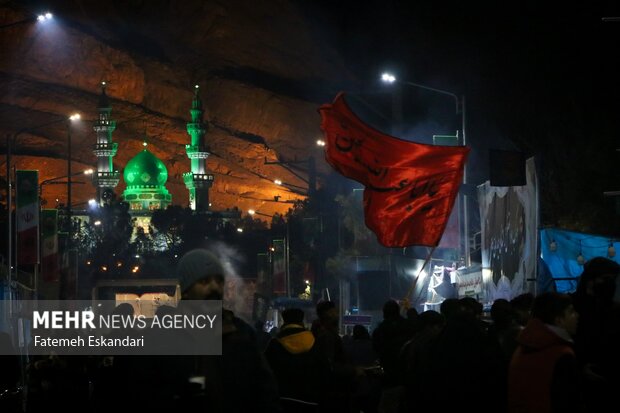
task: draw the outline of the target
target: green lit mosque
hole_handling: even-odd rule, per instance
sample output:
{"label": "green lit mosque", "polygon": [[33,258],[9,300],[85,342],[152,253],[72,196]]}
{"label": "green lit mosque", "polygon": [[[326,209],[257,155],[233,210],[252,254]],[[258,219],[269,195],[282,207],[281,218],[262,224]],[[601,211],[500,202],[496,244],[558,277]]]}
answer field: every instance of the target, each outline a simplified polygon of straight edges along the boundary
{"label": "green lit mosque", "polygon": [[147,144],[144,142],[145,149],[139,153],[126,164],[123,174],[123,178],[127,186],[123,194],[123,198],[130,206],[130,210],[143,212],[159,209],[165,209],[171,202],[171,196],[166,187],[165,187],[168,177],[167,169],[163,162],[159,159],[146,148]]}
{"label": "green lit mosque", "polygon": [[[149,216],[152,211],[165,208],[172,203],[172,197],[166,187],[168,172],[164,163],[149,151],[145,140],[144,149],[129,161],[124,168],[123,177],[126,187],[121,198],[129,204],[132,215],[139,216]],[[182,175],[189,194],[190,208],[195,211],[205,213],[209,211],[209,190],[214,180],[214,175],[207,173],[206,163],[210,150],[205,141],[207,126],[203,121],[203,109],[199,94],[199,88],[196,84],[191,110],[191,122],[187,123],[187,131],[191,138],[190,143],[186,145],[186,154],[190,161],[191,170]],[[111,117],[112,110],[106,91],[106,84],[102,81],[102,89],[98,105],[99,116],[93,127],[96,134],[96,142],[93,152],[97,158],[96,167],[93,180],[97,193],[96,203],[103,205],[112,198],[114,189],[119,183],[121,174],[118,170],[114,170],[113,159],[117,152],[118,143],[113,142],[112,136],[117,124]]]}

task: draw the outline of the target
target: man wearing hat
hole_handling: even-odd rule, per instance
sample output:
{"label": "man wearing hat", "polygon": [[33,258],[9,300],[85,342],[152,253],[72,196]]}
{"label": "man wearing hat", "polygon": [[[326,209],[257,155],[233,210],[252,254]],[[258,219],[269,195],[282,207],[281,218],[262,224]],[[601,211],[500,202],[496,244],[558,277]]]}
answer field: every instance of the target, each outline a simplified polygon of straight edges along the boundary
{"label": "man wearing hat", "polygon": [[[254,330],[245,322],[234,315],[231,310],[222,309],[222,356],[200,356],[204,370],[206,387],[215,387],[215,391],[206,390],[207,394],[214,394],[218,401],[213,400],[215,406],[210,403],[207,395],[207,404],[216,411],[235,412],[280,412],[277,387],[274,376],[257,346]],[[219,258],[213,253],[205,249],[195,249],[185,254],[178,263],[177,274],[181,290],[182,300],[222,300],[226,272]]]}
{"label": "man wearing hat", "polygon": [[222,300],[225,277],[225,271],[218,257],[208,250],[202,249],[195,249],[185,254],[178,263],[177,274],[183,299],[188,300]]}

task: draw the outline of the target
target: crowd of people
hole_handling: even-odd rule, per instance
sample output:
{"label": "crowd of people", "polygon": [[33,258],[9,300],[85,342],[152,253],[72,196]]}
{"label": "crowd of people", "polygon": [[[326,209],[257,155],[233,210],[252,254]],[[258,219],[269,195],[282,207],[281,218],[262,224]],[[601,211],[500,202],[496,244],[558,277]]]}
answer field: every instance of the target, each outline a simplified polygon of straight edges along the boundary
{"label": "crowd of people", "polygon": [[[448,411],[465,408],[485,412],[592,412],[614,404],[614,390],[620,383],[620,303],[616,299],[616,285],[620,278],[620,265],[607,258],[597,257],[586,263],[575,294],[546,292],[536,296],[528,293],[509,300],[499,299],[492,304],[489,317],[484,313],[482,304],[472,298],[446,299],[437,311],[404,311],[396,301],[387,301],[383,308],[383,320],[371,333],[364,325],[355,326],[351,335],[340,336],[338,308],[329,300],[316,304],[317,320],[306,320],[303,309],[287,308],[281,314],[282,324],[276,332],[267,333],[260,322],[253,328],[224,308],[222,318],[222,356],[193,356],[37,357],[29,361],[24,402],[13,408],[34,412],[57,408],[63,411],[183,411],[187,409],[220,412],[283,412],[404,413],[418,411]],[[225,270],[216,256],[205,250],[193,250],[179,261],[178,274],[183,300],[222,300]],[[7,389],[15,377],[3,373],[2,383]],[[2,370],[8,372],[9,359],[2,359]]]}

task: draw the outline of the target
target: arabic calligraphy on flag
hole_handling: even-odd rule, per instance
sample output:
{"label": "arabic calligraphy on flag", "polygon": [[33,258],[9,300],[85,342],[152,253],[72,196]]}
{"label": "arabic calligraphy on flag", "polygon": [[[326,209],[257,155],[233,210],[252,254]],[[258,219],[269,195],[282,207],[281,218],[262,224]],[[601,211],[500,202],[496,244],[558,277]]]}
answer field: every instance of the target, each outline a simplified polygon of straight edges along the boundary
{"label": "arabic calligraphy on flag", "polygon": [[344,94],[340,92],[332,104],[324,104],[319,110],[322,117],[321,127],[326,139],[325,154],[327,162],[339,173],[365,185],[364,200],[365,223],[376,235],[379,242],[386,247],[405,247],[414,245],[437,246],[447,223],[463,177],[463,169],[469,148],[461,146],[443,146],[429,145],[406,141],[384,134],[365,124],[351,110],[344,99]]}

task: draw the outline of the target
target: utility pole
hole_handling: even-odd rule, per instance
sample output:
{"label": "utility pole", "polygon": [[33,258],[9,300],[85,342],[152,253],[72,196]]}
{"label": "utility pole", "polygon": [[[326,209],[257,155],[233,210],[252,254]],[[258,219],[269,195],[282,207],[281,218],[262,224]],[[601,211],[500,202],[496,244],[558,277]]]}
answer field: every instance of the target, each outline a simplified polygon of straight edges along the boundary
{"label": "utility pole", "polygon": [[11,172],[11,164],[12,140],[11,135],[7,134],[6,139],[7,156],[6,163],[6,167],[7,215],[7,274],[9,297],[9,318],[12,317],[12,265],[13,261],[12,240],[12,195]]}
{"label": "utility pole", "polygon": [[67,149],[68,153],[67,158],[67,218],[68,226],[67,230],[68,236],[68,247],[70,251],[72,244],[72,215],[72,206],[71,208],[72,200],[72,187],[71,183],[72,171],[71,163],[72,159],[71,130],[70,123],[67,127]]}

